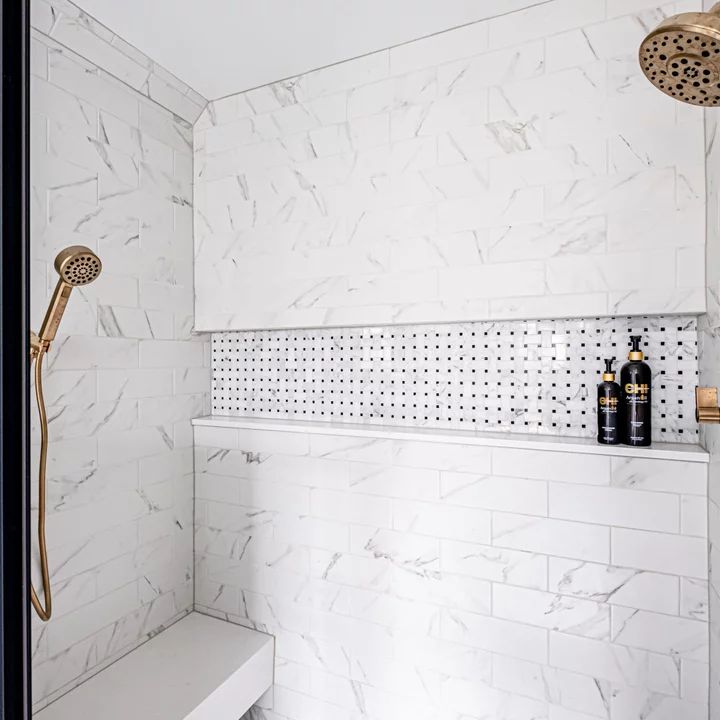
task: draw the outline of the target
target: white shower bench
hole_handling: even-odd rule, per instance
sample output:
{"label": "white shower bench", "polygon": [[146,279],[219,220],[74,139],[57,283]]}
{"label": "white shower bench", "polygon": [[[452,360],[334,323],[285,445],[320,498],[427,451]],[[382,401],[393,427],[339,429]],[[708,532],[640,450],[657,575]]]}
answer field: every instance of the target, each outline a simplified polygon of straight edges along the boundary
{"label": "white shower bench", "polygon": [[83,718],[101,720],[237,720],[272,686],[273,678],[274,642],[272,636],[193,612],[34,715],[34,720],[76,720]]}

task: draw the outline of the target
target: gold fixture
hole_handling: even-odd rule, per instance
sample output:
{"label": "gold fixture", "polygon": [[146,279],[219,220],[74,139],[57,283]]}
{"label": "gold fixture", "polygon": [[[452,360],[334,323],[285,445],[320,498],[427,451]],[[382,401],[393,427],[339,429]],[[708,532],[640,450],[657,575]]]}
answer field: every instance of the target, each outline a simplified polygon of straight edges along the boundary
{"label": "gold fixture", "polygon": [[702,106],[718,106],[720,102],[720,3],[716,3],[709,12],[689,12],[669,17],[647,36],[640,47],[639,58],[642,70],[651,83],[666,94],[688,104]]}
{"label": "gold fixture", "polygon": [[89,248],[82,246],[71,246],[60,252],[55,261],[55,268],[60,277],[54,291],[46,314],[38,334],[31,333],[30,348],[31,361],[35,362],[34,374],[36,399],[39,413],[41,439],[39,464],[38,537],[41,570],[45,607],[43,607],[34,588],[31,583],[31,602],[39,617],[44,621],[48,621],[52,614],[52,601],[46,539],[46,479],[48,436],[48,425],[42,385],[42,365],[43,359],[55,337],[73,287],[87,284],[95,280],[101,272],[102,266],[101,261]]}
{"label": "gold fixture", "polygon": [[696,387],[696,418],[699,423],[710,423],[715,424],[720,423],[720,408],[718,405],[718,389],[715,387]]}

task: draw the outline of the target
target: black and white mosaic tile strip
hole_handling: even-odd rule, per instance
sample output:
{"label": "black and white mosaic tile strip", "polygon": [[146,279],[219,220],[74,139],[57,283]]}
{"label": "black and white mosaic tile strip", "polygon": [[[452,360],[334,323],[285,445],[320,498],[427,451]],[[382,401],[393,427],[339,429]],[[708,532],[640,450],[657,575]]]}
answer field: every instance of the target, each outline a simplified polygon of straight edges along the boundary
{"label": "black and white mosaic tile strip", "polygon": [[690,442],[698,440],[693,397],[698,373],[696,320],[692,316],[491,322],[463,324],[214,333],[212,340],[213,414],[224,415],[504,431],[590,437],[595,433],[595,395],[605,357],[616,357],[618,368],[626,360],[629,334],[642,334],[644,350],[654,373],[654,433],[656,440]]}

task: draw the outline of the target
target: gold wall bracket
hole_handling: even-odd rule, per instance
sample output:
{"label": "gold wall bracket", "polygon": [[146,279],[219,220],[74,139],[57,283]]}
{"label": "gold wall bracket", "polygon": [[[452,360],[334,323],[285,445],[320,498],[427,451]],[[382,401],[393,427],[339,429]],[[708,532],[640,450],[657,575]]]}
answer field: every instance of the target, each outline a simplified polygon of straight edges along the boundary
{"label": "gold wall bracket", "polygon": [[696,387],[696,418],[699,423],[710,423],[715,424],[720,423],[720,407],[718,404],[718,389],[715,387]]}

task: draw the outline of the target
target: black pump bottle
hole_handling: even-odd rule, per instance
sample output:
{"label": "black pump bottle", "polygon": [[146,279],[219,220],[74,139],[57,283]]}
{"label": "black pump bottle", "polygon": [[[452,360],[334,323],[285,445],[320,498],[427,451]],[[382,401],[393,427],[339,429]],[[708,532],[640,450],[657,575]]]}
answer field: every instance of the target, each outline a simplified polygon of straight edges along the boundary
{"label": "black pump bottle", "polygon": [[640,348],[641,336],[631,336],[632,348],[629,354],[629,361],[621,368],[622,408],[622,443],[633,446],[649,446],[651,442],[651,369],[644,361],[644,355]]}
{"label": "black pump bottle", "polygon": [[598,386],[598,401],[597,410],[598,430],[597,443],[613,445],[620,444],[621,436],[620,408],[621,404],[621,388],[615,381],[615,374],[612,368],[615,359],[605,359],[605,370],[602,376],[602,382]]}

